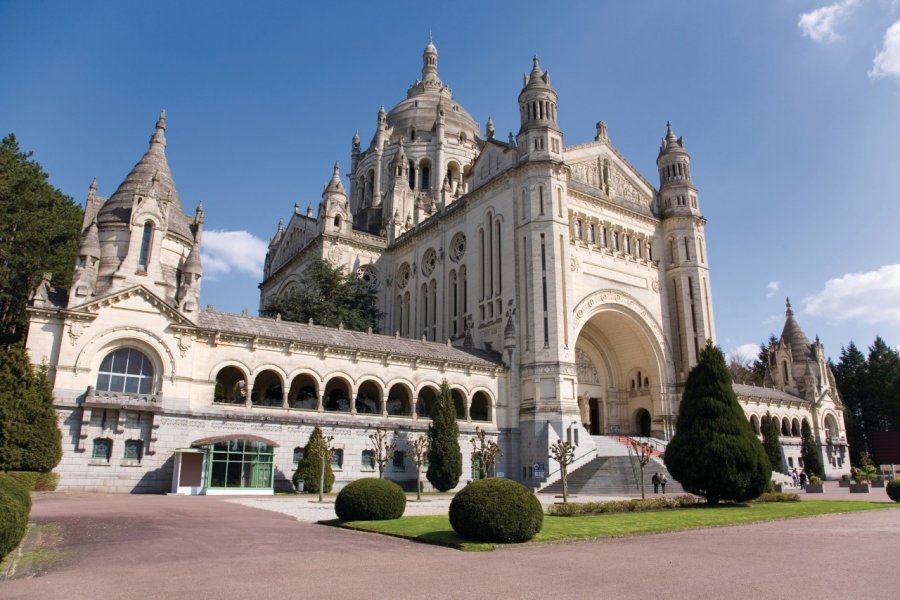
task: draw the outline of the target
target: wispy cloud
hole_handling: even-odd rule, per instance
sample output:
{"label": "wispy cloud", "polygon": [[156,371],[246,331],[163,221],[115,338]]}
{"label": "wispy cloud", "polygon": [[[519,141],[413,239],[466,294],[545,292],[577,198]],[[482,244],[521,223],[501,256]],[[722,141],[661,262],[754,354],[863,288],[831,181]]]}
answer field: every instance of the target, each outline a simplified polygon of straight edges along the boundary
{"label": "wispy cloud", "polygon": [[873,65],[869,73],[870,78],[891,77],[900,79],[900,20],[896,20],[888,29],[885,34],[882,48],[873,60]]}
{"label": "wispy cloud", "polygon": [[767,285],[767,291],[768,289],[767,297],[772,297],[780,291],[780,282],[776,281],[770,281]]}
{"label": "wispy cloud", "polygon": [[839,321],[856,320],[869,324],[900,324],[900,264],[885,265],[878,270],[861,273],[850,273],[827,281],[821,291],[803,300],[804,309],[806,313]]}
{"label": "wispy cloud", "polygon": [[726,353],[726,360],[729,364],[734,362],[742,365],[748,367],[755,361],[758,355],[760,349],[759,344],[747,343],[734,347]]}
{"label": "wispy cloud", "polygon": [[262,278],[263,266],[267,249],[267,243],[246,231],[234,231],[210,230],[203,233],[201,257],[204,275],[210,279],[216,279],[221,275],[236,272]]}
{"label": "wispy cloud", "polygon": [[798,25],[803,35],[817,42],[824,43],[833,43],[844,38],[835,30],[853,11],[861,0],[841,0],[832,4],[820,7],[812,11],[802,14],[799,19]]}

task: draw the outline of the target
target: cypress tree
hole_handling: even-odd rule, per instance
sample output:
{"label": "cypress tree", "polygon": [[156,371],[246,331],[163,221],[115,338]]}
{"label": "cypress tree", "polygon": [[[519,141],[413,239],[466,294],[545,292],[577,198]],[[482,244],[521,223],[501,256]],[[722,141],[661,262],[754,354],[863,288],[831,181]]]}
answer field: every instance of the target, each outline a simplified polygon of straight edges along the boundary
{"label": "cypress tree", "polygon": [[[292,478],[295,488],[300,480],[304,481],[304,492],[309,493],[318,493],[321,476],[321,458],[310,449],[320,444],[325,444],[325,439],[320,427],[316,425],[307,443],[304,447],[303,457],[299,462],[296,470]],[[323,494],[331,491],[335,479],[331,464],[330,455],[325,459],[325,473]]]}
{"label": "cypress tree", "polygon": [[61,433],[57,423],[57,414],[53,405],[52,386],[47,376],[45,366],[36,370],[32,367],[26,351],[18,344],[6,350],[0,348],[0,470],[50,472],[62,458]]}
{"label": "cypress tree", "polygon": [[779,421],[771,416],[769,412],[763,417],[761,425],[761,430],[763,437],[763,445],[771,467],[771,471],[781,471],[783,466],[783,453],[779,438]]}
{"label": "cypress tree", "polygon": [[810,425],[806,420],[803,420],[801,427],[801,437],[802,441],[801,450],[801,456],[803,461],[804,469],[809,475],[814,475],[824,479],[825,475],[824,468],[818,445],[813,438]]}
{"label": "cypress tree", "polygon": [[462,473],[462,461],[459,443],[459,430],[456,418],[456,412],[449,387],[445,379],[441,386],[440,394],[436,402],[428,432],[430,447],[428,455],[429,464],[426,476],[430,483],[439,491],[444,492],[454,488],[458,483]]}
{"label": "cypress tree", "polygon": [[770,478],[770,467],[762,445],[756,437],[737,400],[723,355],[710,341],[700,355],[698,364],[689,374],[679,409],[675,435],[667,447],[664,457],[666,468],[686,491],[705,497],[711,505],[723,500],[744,501],[760,496]]}

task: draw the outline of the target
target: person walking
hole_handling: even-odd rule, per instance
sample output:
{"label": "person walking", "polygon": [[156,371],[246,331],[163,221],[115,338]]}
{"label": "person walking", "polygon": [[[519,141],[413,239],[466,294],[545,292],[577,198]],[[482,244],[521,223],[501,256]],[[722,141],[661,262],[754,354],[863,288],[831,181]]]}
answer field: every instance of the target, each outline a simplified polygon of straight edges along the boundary
{"label": "person walking", "polygon": [[664,473],[660,475],[659,481],[661,489],[663,496],[665,493],[665,489],[667,481],[667,477],[666,477],[665,473]]}
{"label": "person walking", "polygon": [[657,472],[653,475],[651,480],[654,488],[654,494],[655,494],[659,493],[659,489],[660,481],[659,472]]}
{"label": "person walking", "polygon": [[807,482],[808,482],[808,477],[805,471],[801,471],[799,476],[800,486],[801,490],[805,490]]}

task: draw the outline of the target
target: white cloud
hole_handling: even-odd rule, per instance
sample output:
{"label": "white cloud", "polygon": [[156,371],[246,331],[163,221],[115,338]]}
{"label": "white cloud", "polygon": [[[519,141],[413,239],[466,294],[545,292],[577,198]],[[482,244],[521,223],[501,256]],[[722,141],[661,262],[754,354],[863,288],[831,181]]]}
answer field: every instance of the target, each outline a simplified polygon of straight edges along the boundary
{"label": "white cloud", "polygon": [[882,50],[874,57],[872,69],[868,72],[871,78],[886,77],[894,77],[900,79],[900,19],[889,27],[885,33]]}
{"label": "white cloud", "polygon": [[859,0],[843,0],[821,7],[801,15],[798,24],[803,35],[817,42],[830,43],[838,41],[843,38],[836,30],[837,26],[843,22],[853,11],[859,3]]}
{"label": "white cloud", "polygon": [[211,279],[216,279],[218,275],[227,274],[233,271],[262,278],[263,266],[268,247],[266,242],[245,231],[230,231],[210,230],[203,233],[201,257],[204,275]]}
{"label": "white cloud", "polygon": [[776,281],[770,281],[767,285],[768,290],[767,297],[772,297],[779,292],[780,288],[780,282]]}
{"label": "white cloud", "polygon": [[821,291],[803,300],[805,312],[811,315],[833,319],[837,321],[858,320],[868,324],[900,324],[900,264],[885,265],[878,270],[862,273],[849,273],[837,278],[828,280]]}
{"label": "white cloud", "polygon": [[726,353],[726,361],[729,363],[736,362],[744,366],[748,366],[754,362],[758,355],[760,348],[758,344],[749,343],[747,344],[742,344],[732,349]]}

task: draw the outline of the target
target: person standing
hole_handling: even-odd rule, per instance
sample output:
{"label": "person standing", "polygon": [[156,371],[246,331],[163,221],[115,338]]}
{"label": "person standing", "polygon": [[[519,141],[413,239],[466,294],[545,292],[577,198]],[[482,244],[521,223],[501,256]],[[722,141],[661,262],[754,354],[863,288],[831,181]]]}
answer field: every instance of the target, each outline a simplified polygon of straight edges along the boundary
{"label": "person standing", "polygon": [[808,482],[808,477],[805,471],[801,471],[799,476],[800,486],[801,490],[805,490],[807,482]]}
{"label": "person standing", "polygon": [[667,481],[667,478],[664,472],[660,477],[659,480],[660,485],[663,496],[665,493],[665,489]]}
{"label": "person standing", "polygon": [[660,493],[659,492],[660,481],[659,472],[657,472],[653,475],[651,480],[654,488],[654,494]]}

